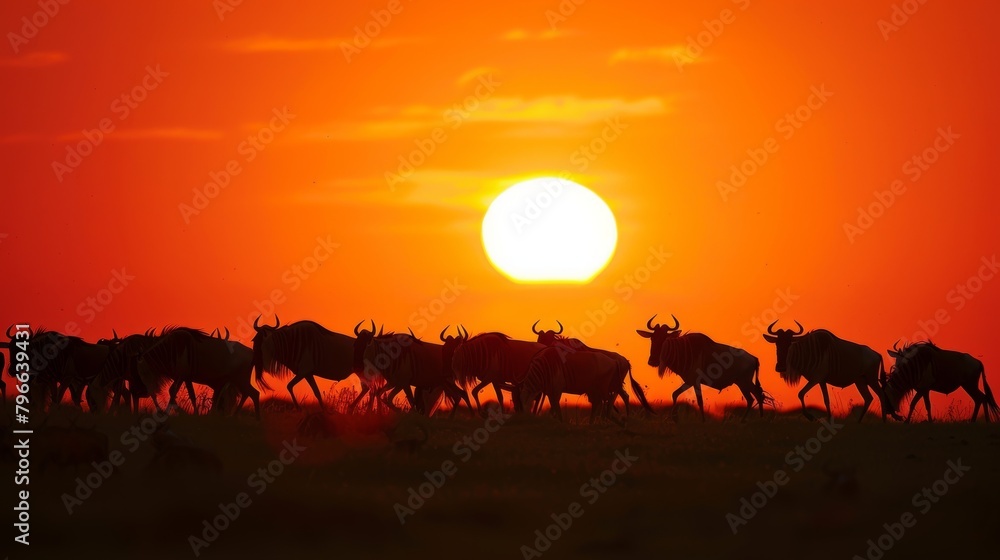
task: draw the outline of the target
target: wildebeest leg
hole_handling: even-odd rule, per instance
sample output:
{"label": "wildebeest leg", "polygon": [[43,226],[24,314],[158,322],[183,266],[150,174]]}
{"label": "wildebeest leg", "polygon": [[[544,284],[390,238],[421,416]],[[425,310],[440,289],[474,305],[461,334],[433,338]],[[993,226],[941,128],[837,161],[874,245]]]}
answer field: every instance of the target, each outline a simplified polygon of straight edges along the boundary
{"label": "wildebeest leg", "polygon": [[548,395],[550,402],[550,414],[554,415],[559,421],[563,420],[559,403],[561,399],[561,394],[555,394],[551,395]]}
{"label": "wildebeest leg", "polygon": [[[386,406],[390,409],[397,412],[401,410],[393,403],[394,399],[398,393],[402,391],[402,388],[395,387],[387,383],[373,394],[376,399],[381,399]],[[390,392],[388,395],[384,396],[386,392]]]}
{"label": "wildebeest leg", "polygon": [[402,391],[403,389],[404,393],[410,404],[411,410],[418,410],[417,403],[411,388],[409,384],[403,386]]}
{"label": "wildebeest leg", "polygon": [[828,388],[826,383],[822,382],[819,384],[824,401],[827,413],[828,418],[832,420],[833,418],[828,392]]}
{"label": "wildebeest leg", "polygon": [[498,402],[500,408],[500,412],[504,412],[504,405],[503,390],[502,386],[500,382],[494,382],[492,385],[497,396]]}
{"label": "wildebeest leg", "polygon": [[83,402],[83,392],[85,387],[81,383],[70,387],[71,398],[73,399],[73,402],[82,408]]}
{"label": "wildebeest leg", "polygon": [[929,395],[929,390],[923,394],[923,398],[928,417],[928,422],[932,422],[931,405]]}
{"label": "wildebeest leg", "polygon": [[[967,392],[974,402],[974,408],[970,422],[976,422],[980,408],[986,400],[985,394],[979,390],[977,385],[971,384],[966,384],[961,387]],[[987,423],[989,421],[989,417],[988,408],[984,407],[984,412]]]}
{"label": "wildebeest leg", "polygon": [[359,394],[352,402],[349,406],[348,409],[349,412],[353,413],[356,407],[370,390],[370,385],[366,383],[362,383],[362,389]]}
{"label": "wildebeest leg", "polygon": [[678,389],[673,392],[672,397],[672,414],[676,417],[678,411],[676,407],[677,401],[678,396],[693,386],[685,381]]}
{"label": "wildebeest leg", "polygon": [[[178,379],[173,382],[170,387],[168,392],[169,394],[168,407],[177,406],[176,397],[184,381]],[[194,404],[193,400],[191,404]]]}
{"label": "wildebeest leg", "polygon": [[703,400],[701,390],[701,384],[696,382],[693,385],[698,405],[701,415],[702,421],[705,422],[705,415],[704,411]]}
{"label": "wildebeest leg", "polygon": [[532,414],[539,414],[544,403],[545,399],[545,393],[540,393],[535,399],[532,405],[532,409],[531,410]]}
{"label": "wildebeest leg", "polygon": [[476,385],[472,390],[472,397],[476,404],[476,411],[482,413],[482,408],[481,403],[478,397],[479,392],[490,382],[485,380]]}
{"label": "wildebeest leg", "polygon": [[[454,392],[458,397],[459,399],[464,400],[471,413],[473,410],[472,405],[468,395],[466,391],[460,387],[452,383],[446,385],[446,390]],[[453,407],[453,415],[457,407],[457,405]],[[502,406],[501,409],[502,412]]]}
{"label": "wildebeest leg", "polygon": [[188,380],[184,382],[188,392],[189,399],[192,404],[193,414],[198,416],[198,408],[197,395],[195,394],[194,387],[192,382]]}
{"label": "wildebeest leg", "polygon": [[[625,415],[627,419],[630,415],[629,395],[622,386],[618,391],[618,395],[622,398],[624,405]],[[613,409],[614,400],[612,397],[611,402],[611,406]]]}
{"label": "wildebeest leg", "polygon": [[325,410],[325,404],[317,384],[314,376],[311,375],[305,378],[307,382],[313,391],[321,409],[321,410]]}
{"label": "wildebeest leg", "polygon": [[921,396],[919,392],[916,392],[910,402],[909,409],[905,422],[906,423],[910,423],[913,414],[915,410],[915,407]]}
{"label": "wildebeest leg", "polygon": [[806,385],[800,391],[798,395],[802,406],[802,411],[805,416],[811,420],[815,420],[808,412],[805,402],[805,396],[809,390],[817,384],[817,382],[811,381],[807,381]]}
{"label": "wildebeest leg", "polygon": [[[868,388],[867,384],[863,381],[859,381],[856,385],[864,401],[864,405],[858,420],[859,424],[861,422],[872,402],[874,400]],[[884,420],[884,413],[883,418]]]}
{"label": "wildebeest leg", "polygon": [[293,403],[297,408],[301,408],[294,394],[294,386],[304,379],[303,377],[296,375],[287,385],[286,387],[291,397]]}
{"label": "wildebeest leg", "polygon": [[56,393],[53,398],[53,404],[56,405],[60,403],[65,393],[69,388],[68,384],[61,383],[57,384]]}

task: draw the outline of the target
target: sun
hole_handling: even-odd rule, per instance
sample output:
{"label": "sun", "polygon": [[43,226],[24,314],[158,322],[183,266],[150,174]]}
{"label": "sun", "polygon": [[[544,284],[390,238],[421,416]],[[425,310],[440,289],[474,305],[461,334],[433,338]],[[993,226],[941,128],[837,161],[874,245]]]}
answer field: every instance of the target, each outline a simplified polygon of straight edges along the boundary
{"label": "sun", "polygon": [[604,269],[614,254],[618,237],[615,217],[609,206],[597,194],[580,184],[561,178],[546,177],[522,181],[506,189],[491,204],[483,220],[482,234],[485,251],[493,266],[508,278],[519,283],[588,283]]}

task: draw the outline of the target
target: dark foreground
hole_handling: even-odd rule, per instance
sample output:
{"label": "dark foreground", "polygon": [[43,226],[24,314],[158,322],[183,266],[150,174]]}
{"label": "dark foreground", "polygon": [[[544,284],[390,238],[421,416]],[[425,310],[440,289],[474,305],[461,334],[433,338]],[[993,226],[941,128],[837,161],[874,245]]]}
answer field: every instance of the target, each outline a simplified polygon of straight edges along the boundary
{"label": "dark foreground", "polygon": [[[918,424],[846,423],[831,438],[823,424],[796,416],[755,418],[745,423],[716,420],[703,424],[692,417],[633,417],[627,428],[609,423],[592,426],[515,416],[500,422],[476,418],[447,418],[314,416],[271,409],[261,422],[248,418],[172,416],[158,456],[145,431],[156,424],[133,417],[79,417],[74,423],[106,434],[124,462],[106,479],[92,466],[58,466],[72,460],[35,441],[31,479],[31,546],[4,546],[11,558],[193,558],[195,545],[201,558],[526,558],[880,558],[869,539],[890,549],[883,559],[995,555],[1000,524],[1000,428],[995,424],[940,423]],[[88,477],[95,486],[90,496],[77,480]],[[7,492],[4,507],[10,517],[14,494]],[[221,462],[222,475],[213,475],[215,457]],[[56,418],[49,423],[66,426],[69,420]],[[13,472],[8,455],[3,470]]]}

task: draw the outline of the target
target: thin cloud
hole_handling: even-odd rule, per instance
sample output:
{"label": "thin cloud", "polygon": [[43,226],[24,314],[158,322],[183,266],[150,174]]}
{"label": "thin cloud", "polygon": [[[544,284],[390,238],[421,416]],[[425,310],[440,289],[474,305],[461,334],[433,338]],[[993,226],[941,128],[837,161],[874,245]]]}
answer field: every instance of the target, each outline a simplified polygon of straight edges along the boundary
{"label": "thin cloud", "polygon": [[483,122],[519,122],[585,124],[596,122],[618,115],[657,115],[666,112],[665,102],[656,96],[630,101],[619,98],[603,98],[589,99],[572,96],[549,96],[528,100],[519,97],[507,98],[492,98],[485,100],[480,108],[469,113],[468,120]]}
{"label": "thin cloud", "polygon": [[530,31],[520,28],[516,28],[503,33],[500,37],[501,40],[508,41],[541,41],[557,39],[576,35],[577,33],[569,31],[557,29],[549,29],[542,31]]}
{"label": "thin cloud", "polygon": [[[221,139],[224,135],[220,130],[197,129],[180,127],[151,127],[153,128],[129,129],[116,129],[106,135],[106,139],[111,141],[120,140],[165,139],[174,140],[192,140],[201,141]],[[66,133],[56,136],[55,140],[59,142],[70,142],[80,140],[85,136],[80,132]]]}
{"label": "thin cloud", "polygon": [[[353,37],[328,37],[307,39],[269,36],[263,35],[232,40],[223,44],[223,48],[230,51],[244,53],[300,53],[307,52],[340,51],[345,45],[355,47]],[[420,38],[412,37],[387,37],[373,39],[369,46],[373,48],[387,48],[404,44],[419,42]]]}
{"label": "thin cloud", "polygon": [[42,52],[33,52],[15,56],[0,57],[0,67],[17,68],[30,68],[47,66],[62,63],[69,59],[69,55],[65,52],[53,51],[44,51]]}
{"label": "thin cloud", "polygon": [[[491,171],[462,169],[417,169],[401,183],[396,184],[394,189],[390,189],[384,176],[360,177],[327,181],[307,191],[302,191],[290,196],[283,195],[282,201],[298,204],[353,204],[405,206],[412,205],[478,212],[485,210],[500,193],[512,185],[524,180],[545,176],[560,176],[568,170],[556,170],[528,174],[500,175]],[[620,179],[612,175],[576,174],[570,173],[569,179],[584,184],[594,185],[599,184],[608,185],[620,183]]]}
{"label": "thin cloud", "polygon": [[339,122],[313,128],[303,133],[301,139],[315,141],[341,141],[374,140],[408,137],[418,133],[425,133],[441,126],[447,131],[474,123],[508,124],[520,127],[528,126],[529,131],[519,136],[535,136],[529,130],[542,131],[543,136],[555,135],[560,125],[564,134],[566,126],[585,126],[618,116],[643,117],[667,113],[667,103],[659,97],[650,97],[634,100],[615,98],[582,98],[574,96],[548,96],[531,99],[516,97],[497,97],[484,99],[478,106],[462,113],[456,112],[452,106],[437,106],[421,105],[405,106],[391,111],[382,107],[378,112],[386,116],[368,121]]}
{"label": "thin cloud", "polygon": [[499,72],[497,68],[485,66],[480,66],[470,70],[461,75],[456,81],[457,85],[464,85],[473,81],[482,76],[492,74]]}
{"label": "thin cloud", "polygon": [[626,62],[643,62],[650,61],[677,64],[689,64],[701,60],[700,58],[691,56],[687,53],[686,47],[682,45],[674,45],[672,46],[662,46],[642,48],[622,48],[614,52],[609,59],[609,64],[616,64]]}

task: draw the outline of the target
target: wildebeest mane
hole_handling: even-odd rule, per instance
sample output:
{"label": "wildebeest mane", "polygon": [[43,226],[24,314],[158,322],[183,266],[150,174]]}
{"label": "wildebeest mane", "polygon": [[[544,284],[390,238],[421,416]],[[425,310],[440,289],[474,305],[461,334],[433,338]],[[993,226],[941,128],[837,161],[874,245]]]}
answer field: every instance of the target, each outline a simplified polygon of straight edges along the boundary
{"label": "wildebeest mane", "polygon": [[891,389],[892,404],[897,407],[902,400],[915,391],[923,371],[930,363],[933,358],[932,353],[939,349],[931,342],[918,342],[905,344],[899,351],[900,356],[892,367],[886,381],[887,386]]}

